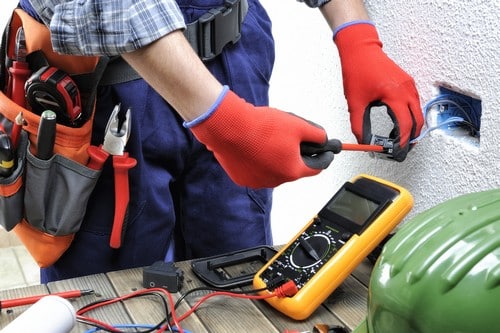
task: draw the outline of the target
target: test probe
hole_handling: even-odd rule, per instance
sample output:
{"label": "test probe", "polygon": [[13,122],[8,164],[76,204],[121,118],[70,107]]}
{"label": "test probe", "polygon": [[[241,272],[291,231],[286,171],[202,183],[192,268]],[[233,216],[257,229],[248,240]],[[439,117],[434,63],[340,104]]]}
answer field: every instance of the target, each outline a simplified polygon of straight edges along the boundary
{"label": "test probe", "polygon": [[10,299],[4,300],[0,300],[0,311],[3,309],[21,306],[34,304],[35,303],[42,298],[49,295],[55,295],[60,297],[69,299],[70,298],[75,298],[83,296],[88,295],[94,294],[94,290],[90,289],[84,289],[82,290],[74,290],[61,292],[57,292],[48,294],[31,296],[20,298]]}

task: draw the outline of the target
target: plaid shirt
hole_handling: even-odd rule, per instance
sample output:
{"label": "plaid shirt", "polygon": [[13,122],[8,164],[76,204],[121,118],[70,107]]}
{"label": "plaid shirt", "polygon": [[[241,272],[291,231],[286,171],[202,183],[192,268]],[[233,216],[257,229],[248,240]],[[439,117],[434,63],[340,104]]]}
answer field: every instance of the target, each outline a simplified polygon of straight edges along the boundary
{"label": "plaid shirt", "polygon": [[183,16],[175,0],[74,0],[70,1],[52,0],[29,0],[41,20],[50,28],[54,50],[63,54],[84,55],[116,55],[136,50],[150,43],[175,30],[186,28]]}

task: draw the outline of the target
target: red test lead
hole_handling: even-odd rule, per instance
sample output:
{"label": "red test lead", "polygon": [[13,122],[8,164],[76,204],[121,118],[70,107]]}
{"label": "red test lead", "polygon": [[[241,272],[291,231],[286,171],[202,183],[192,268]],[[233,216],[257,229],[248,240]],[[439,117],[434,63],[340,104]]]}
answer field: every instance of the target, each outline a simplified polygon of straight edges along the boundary
{"label": "red test lead", "polygon": [[66,299],[79,297],[92,294],[95,292],[91,289],[86,289],[82,290],[73,290],[69,291],[59,292],[48,294],[31,296],[27,297],[5,300],[0,300],[0,311],[3,309],[21,306],[34,304],[35,303],[42,298],[49,295],[55,295]]}

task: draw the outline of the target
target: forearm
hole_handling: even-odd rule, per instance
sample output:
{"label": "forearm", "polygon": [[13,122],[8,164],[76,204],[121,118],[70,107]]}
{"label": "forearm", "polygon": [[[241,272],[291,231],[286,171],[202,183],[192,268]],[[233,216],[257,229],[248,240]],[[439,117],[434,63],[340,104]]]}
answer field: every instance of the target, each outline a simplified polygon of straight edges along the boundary
{"label": "forearm", "polygon": [[222,86],[208,70],[190,46],[181,30],[177,30],[138,50],[121,55],[154,89],[174,107],[184,120],[189,121],[196,118],[208,110],[216,100],[222,90]]}
{"label": "forearm", "polygon": [[331,29],[334,30],[339,26],[345,23],[356,20],[370,20],[364,4],[363,0],[333,0],[320,7],[320,10]]}

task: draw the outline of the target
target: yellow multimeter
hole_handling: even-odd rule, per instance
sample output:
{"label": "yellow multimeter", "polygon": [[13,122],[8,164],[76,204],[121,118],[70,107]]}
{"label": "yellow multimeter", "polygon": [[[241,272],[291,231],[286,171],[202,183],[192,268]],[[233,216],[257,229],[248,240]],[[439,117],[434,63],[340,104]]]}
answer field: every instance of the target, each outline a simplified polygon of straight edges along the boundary
{"label": "yellow multimeter", "polygon": [[268,288],[260,293],[264,294],[293,279],[299,291],[293,296],[281,298],[275,297],[265,299],[269,304],[286,315],[297,320],[307,319],[320,305],[384,239],[400,222],[411,209],[413,205],[413,198],[407,190],[386,180],[362,174],[345,183],[341,188],[309,223],[287,244],[256,273],[253,280],[254,289]]}

